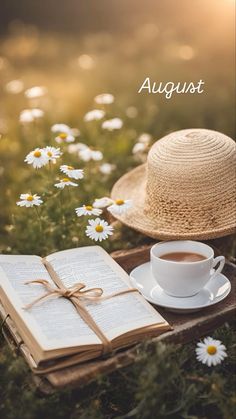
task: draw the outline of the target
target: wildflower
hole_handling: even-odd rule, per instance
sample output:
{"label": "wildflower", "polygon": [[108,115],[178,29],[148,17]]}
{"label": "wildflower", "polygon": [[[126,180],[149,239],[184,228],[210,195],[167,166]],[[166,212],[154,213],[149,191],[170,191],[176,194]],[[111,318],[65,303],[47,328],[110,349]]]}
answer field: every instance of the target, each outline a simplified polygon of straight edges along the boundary
{"label": "wildflower", "polygon": [[60,167],[61,172],[65,173],[69,178],[76,179],[76,180],[81,179],[84,177],[84,171],[81,169],[75,169],[73,166],[63,165]]}
{"label": "wildflower", "polygon": [[70,128],[70,134],[74,136],[75,137],[79,136],[80,134],[80,132],[78,128]]}
{"label": "wildflower", "polygon": [[20,80],[12,80],[6,84],[5,89],[8,93],[14,94],[18,94],[21,93],[24,87],[24,85],[22,81]]}
{"label": "wildflower", "polygon": [[66,185],[67,186],[72,186],[76,187],[79,185],[73,182],[71,182],[69,178],[62,178],[59,183],[54,184],[55,187],[60,189],[64,189]]}
{"label": "wildflower", "polygon": [[112,118],[114,119],[107,120],[102,123],[102,128],[111,131],[118,129],[121,129],[123,125],[123,121],[119,118]]}
{"label": "wildflower", "polygon": [[49,159],[44,149],[36,148],[36,149],[30,152],[26,157],[24,161],[28,163],[28,164],[32,164],[34,168],[38,169],[44,166],[48,163]]}
{"label": "wildflower", "polygon": [[25,123],[30,123],[39,118],[43,117],[44,113],[43,110],[42,110],[38,108],[34,108],[32,109],[26,109],[20,112],[19,121],[24,124]]}
{"label": "wildflower", "polygon": [[99,208],[103,209],[106,208],[114,203],[114,202],[111,198],[107,197],[102,197],[104,198],[96,199],[95,200],[93,204],[94,209],[95,208]]}
{"label": "wildflower", "polygon": [[102,160],[103,156],[102,152],[101,152],[97,150],[89,149],[91,148],[87,147],[82,150],[80,150],[78,154],[81,159],[82,160],[86,162],[90,161],[91,160],[98,161]]}
{"label": "wildflower", "polygon": [[100,94],[95,97],[94,100],[97,104],[108,105],[108,104],[112,104],[114,101],[114,97],[113,95],[108,93],[103,93],[105,94]]}
{"label": "wildflower", "polygon": [[23,207],[23,206],[28,207],[38,206],[42,204],[43,202],[41,199],[41,197],[35,194],[33,195],[26,193],[28,194],[21,194],[20,197],[20,201],[17,202],[17,205]]}
{"label": "wildflower", "polygon": [[134,154],[137,154],[145,152],[147,149],[147,145],[143,143],[139,142],[137,142],[134,146],[132,150],[133,155]]}
{"label": "wildflower", "polygon": [[89,220],[88,222],[89,224],[86,229],[86,235],[91,239],[96,241],[100,241],[104,240],[108,238],[108,236],[113,234],[113,227],[111,226],[105,221],[99,218],[94,219],[96,220]]}
{"label": "wildflower", "polygon": [[105,163],[99,166],[99,170],[102,174],[106,175],[110,175],[111,174],[114,169],[115,171],[116,166],[112,164],[108,163]]}
{"label": "wildflower", "polygon": [[56,148],[51,146],[48,146],[43,149],[45,152],[48,158],[49,163],[50,161],[55,164],[57,159],[61,157],[62,153],[60,150],[60,148]]}
{"label": "wildflower", "polygon": [[118,215],[122,214],[128,210],[132,205],[132,200],[126,200],[118,199],[114,201],[112,205],[107,208],[107,210],[111,213],[115,215],[117,214]]}
{"label": "wildflower", "polygon": [[100,120],[101,119],[105,116],[105,112],[103,110],[95,109],[94,110],[87,112],[84,117],[84,121],[88,122],[96,120]]}
{"label": "wildflower", "polygon": [[103,210],[95,208],[91,205],[84,205],[81,207],[79,207],[75,209],[76,213],[78,217],[85,215],[89,215],[89,216],[93,215],[97,216],[101,214]]}
{"label": "wildflower", "polygon": [[41,86],[35,86],[31,88],[30,88],[25,91],[25,96],[29,99],[33,99],[38,98],[43,96],[47,93],[47,89],[45,87]]}
{"label": "wildflower", "polygon": [[94,59],[90,56],[86,54],[83,54],[78,57],[78,65],[84,70],[91,70],[95,65]]}
{"label": "wildflower", "polygon": [[64,132],[61,132],[55,139],[56,142],[60,144],[61,143],[70,143],[75,141],[75,137],[72,134]]}
{"label": "wildflower", "polygon": [[67,151],[71,154],[81,152],[79,151],[84,150],[88,148],[87,145],[86,145],[82,143],[78,143],[74,144],[69,144],[67,148]]}
{"label": "wildflower", "polygon": [[57,124],[55,124],[51,127],[51,131],[54,133],[70,133],[71,129],[68,125],[61,123]]}
{"label": "wildflower", "polygon": [[38,108],[34,108],[30,110],[32,111],[31,112],[34,119],[36,119],[40,118],[44,116],[44,111]]}
{"label": "wildflower", "polygon": [[226,347],[224,346],[220,340],[216,340],[210,337],[206,337],[203,341],[203,342],[198,342],[196,350],[197,360],[209,366],[216,365],[222,362],[225,357],[227,357],[226,351]]}
{"label": "wildflower", "polygon": [[31,110],[24,110],[20,112],[19,121],[22,123],[29,123],[34,121],[34,117],[33,116]]}
{"label": "wildflower", "polygon": [[138,138],[138,142],[148,145],[149,145],[152,139],[152,136],[150,134],[146,133],[142,133]]}

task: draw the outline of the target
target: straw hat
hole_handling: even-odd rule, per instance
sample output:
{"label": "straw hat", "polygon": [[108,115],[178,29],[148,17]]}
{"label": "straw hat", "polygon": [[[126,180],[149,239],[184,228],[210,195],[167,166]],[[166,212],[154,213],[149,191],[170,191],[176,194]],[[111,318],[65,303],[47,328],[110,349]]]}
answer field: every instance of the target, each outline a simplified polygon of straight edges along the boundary
{"label": "straw hat", "polygon": [[113,199],[133,199],[133,207],[123,214],[114,216],[126,225],[151,237],[161,239],[209,239],[229,235],[235,231],[236,223],[236,180],[235,165],[236,149],[234,141],[225,135],[218,132],[204,129],[187,129],[172,133],[155,142],[148,154],[147,163],[139,166],[120,178],[113,187],[111,194]]}

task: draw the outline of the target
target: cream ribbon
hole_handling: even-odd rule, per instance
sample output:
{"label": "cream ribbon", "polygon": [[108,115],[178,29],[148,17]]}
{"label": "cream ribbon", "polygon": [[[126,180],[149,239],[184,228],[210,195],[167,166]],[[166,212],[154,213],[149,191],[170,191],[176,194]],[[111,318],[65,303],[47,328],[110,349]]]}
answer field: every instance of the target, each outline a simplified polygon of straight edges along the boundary
{"label": "cream ribbon", "polygon": [[115,292],[107,296],[103,296],[103,289],[98,287],[86,289],[86,285],[82,283],[76,283],[70,287],[66,287],[62,282],[50,263],[45,259],[42,260],[56,286],[52,286],[47,280],[43,279],[28,281],[24,284],[35,284],[42,285],[46,288],[47,292],[24,307],[27,310],[32,308],[36,304],[46,299],[53,297],[59,298],[61,297],[69,299],[73,304],[81,317],[101,340],[103,344],[103,354],[106,354],[112,351],[112,345],[100,328],[93,319],[83,303],[87,301],[94,302],[99,302],[121,295],[133,292],[139,292],[136,288],[131,288],[121,291]]}

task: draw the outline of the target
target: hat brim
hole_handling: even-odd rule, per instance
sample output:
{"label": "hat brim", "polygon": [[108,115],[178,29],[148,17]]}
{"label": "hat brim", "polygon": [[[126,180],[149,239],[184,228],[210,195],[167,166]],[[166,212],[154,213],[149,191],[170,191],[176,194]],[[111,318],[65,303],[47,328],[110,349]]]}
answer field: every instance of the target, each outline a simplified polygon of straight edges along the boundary
{"label": "hat brim", "polygon": [[232,225],[228,223],[224,225],[224,220],[221,220],[221,224],[219,228],[214,228],[202,231],[187,231],[189,232],[178,231],[175,225],[175,220],[172,221],[172,225],[169,224],[163,228],[157,220],[152,218],[144,211],[145,205],[145,197],[147,176],[146,175],[146,164],[142,164],[121,177],[114,185],[111,192],[111,199],[128,199],[132,200],[133,204],[131,208],[123,214],[113,216],[127,226],[155,239],[166,240],[186,239],[205,240],[217,238],[229,235],[234,233],[236,229],[236,221],[232,218]]}

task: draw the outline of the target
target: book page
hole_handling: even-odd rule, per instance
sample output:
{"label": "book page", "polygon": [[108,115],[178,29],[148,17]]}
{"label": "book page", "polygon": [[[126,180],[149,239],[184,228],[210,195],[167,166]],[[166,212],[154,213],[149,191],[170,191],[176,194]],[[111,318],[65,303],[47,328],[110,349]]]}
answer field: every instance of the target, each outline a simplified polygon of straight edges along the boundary
{"label": "book page", "polygon": [[[45,258],[50,263],[65,286],[69,287],[78,282],[84,283],[87,288],[99,287],[103,289],[104,296],[130,288],[132,288],[128,275],[99,245],[81,248],[58,252]],[[133,292],[128,294],[113,297],[107,300],[99,302],[86,302],[86,307],[89,312],[100,328],[110,340],[120,335],[135,329],[159,323],[166,322],[138,292]]]}
{"label": "book page", "polygon": [[0,255],[0,292],[2,288],[16,310],[40,345],[44,349],[55,349],[83,345],[101,343],[95,334],[80,317],[71,302],[64,298],[52,298],[41,302],[28,310],[24,310],[24,306],[30,303],[40,296],[47,292],[43,285],[33,284],[26,285],[24,282],[39,279],[46,279],[50,284],[54,285],[40,257],[34,256],[10,256]]}

